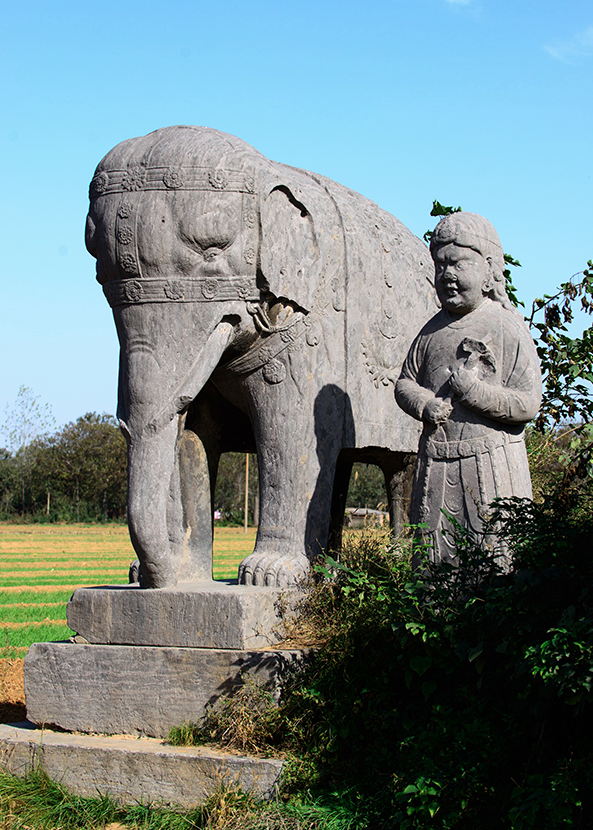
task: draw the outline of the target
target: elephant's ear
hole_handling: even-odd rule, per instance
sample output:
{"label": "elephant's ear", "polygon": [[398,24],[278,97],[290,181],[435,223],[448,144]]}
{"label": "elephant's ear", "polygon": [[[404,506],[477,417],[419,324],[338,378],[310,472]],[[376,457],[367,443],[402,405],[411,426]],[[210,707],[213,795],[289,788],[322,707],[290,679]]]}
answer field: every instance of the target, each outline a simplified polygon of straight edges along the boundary
{"label": "elephant's ear", "polygon": [[261,270],[271,292],[277,297],[285,298],[294,302],[307,312],[311,309],[320,274],[322,258],[311,215],[303,203],[298,200],[288,187],[280,185],[273,188],[261,205],[262,239],[260,261]]}

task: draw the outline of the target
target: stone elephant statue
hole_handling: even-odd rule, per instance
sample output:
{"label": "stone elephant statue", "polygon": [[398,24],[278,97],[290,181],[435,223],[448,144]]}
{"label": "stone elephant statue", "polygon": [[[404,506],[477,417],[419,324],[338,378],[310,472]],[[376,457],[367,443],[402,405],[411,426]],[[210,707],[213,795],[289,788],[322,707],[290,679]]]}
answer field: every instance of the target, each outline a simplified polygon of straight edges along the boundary
{"label": "stone elephant statue", "polygon": [[384,470],[394,525],[403,520],[406,490],[419,438],[419,425],[393,403],[393,388],[414,333],[435,311],[430,252],[399,221],[362,196],[322,176],[268,160],[245,142],[209,128],[178,126],[120,143],[100,161],[91,184],[85,244],[97,261],[97,278],[112,308],[120,344],[118,417],[128,444],[128,516],[131,538],[141,563],[142,586],[157,588],[212,578],[212,497],[221,452],[257,451],[260,487],[260,520],[254,553],[241,562],[240,583],[283,587],[292,584],[306,572],[310,559],[330,543],[338,543],[352,461],[374,462]]}

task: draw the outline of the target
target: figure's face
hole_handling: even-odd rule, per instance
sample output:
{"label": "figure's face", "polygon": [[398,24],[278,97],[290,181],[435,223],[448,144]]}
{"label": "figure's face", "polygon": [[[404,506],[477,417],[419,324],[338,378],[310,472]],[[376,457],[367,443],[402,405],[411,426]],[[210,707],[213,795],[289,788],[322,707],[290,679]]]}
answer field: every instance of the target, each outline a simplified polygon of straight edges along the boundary
{"label": "figure's face", "polygon": [[451,243],[435,250],[433,256],[435,264],[435,287],[440,301],[444,308],[457,315],[464,315],[476,309],[482,302],[490,286],[491,274],[491,267],[489,261],[472,249]]}

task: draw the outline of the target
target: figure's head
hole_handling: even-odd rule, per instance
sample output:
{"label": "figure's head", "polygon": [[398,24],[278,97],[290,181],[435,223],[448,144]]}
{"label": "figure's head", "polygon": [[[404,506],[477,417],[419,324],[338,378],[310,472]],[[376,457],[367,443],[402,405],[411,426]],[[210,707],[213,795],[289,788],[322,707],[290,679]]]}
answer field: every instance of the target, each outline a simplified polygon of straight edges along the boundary
{"label": "figure's head", "polygon": [[441,304],[451,312],[462,315],[468,313],[478,307],[486,296],[501,303],[506,307],[510,305],[505,287],[503,250],[496,230],[487,220],[477,214],[466,212],[457,212],[443,218],[437,225],[431,239],[430,248],[435,267],[435,285]]}

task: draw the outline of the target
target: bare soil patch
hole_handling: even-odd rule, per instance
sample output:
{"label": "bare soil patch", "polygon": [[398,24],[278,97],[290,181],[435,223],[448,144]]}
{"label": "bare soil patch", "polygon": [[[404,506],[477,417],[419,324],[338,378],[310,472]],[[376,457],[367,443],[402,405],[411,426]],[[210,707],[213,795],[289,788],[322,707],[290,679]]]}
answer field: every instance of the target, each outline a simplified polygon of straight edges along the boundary
{"label": "bare soil patch", "polygon": [[16,658],[2,658],[0,661],[0,704],[11,703],[24,703],[24,691],[23,668],[24,659]]}
{"label": "bare soil patch", "polygon": [[14,658],[0,659],[0,723],[13,723],[22,721],[26,719],[23,673],[23,667],[24,659]]}

